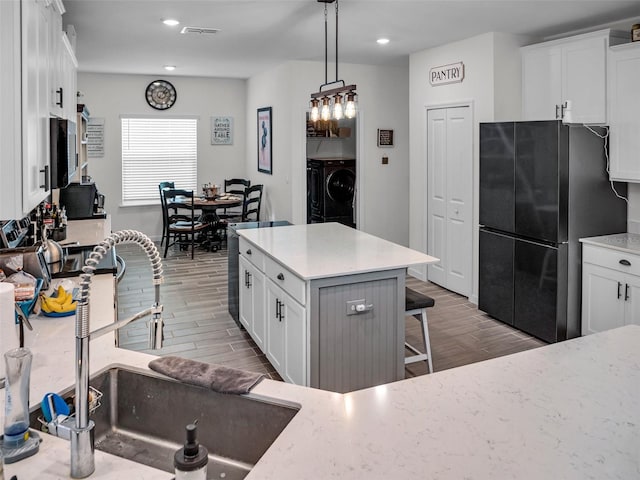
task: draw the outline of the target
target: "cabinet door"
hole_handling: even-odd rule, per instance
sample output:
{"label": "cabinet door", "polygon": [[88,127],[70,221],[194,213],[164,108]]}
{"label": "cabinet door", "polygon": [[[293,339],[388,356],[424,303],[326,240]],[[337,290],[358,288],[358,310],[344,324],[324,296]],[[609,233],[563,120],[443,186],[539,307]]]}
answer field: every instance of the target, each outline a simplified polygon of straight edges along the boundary
{"label": "cabinet door", "polygon": [[570,101],[571,107],[572,123],[606,123],[606,56],[608,41],[606,37],[600,37],[570,43],[562,47],[562,103]]}
{"label": "cabinet door", "polygon": [[35,0],[26,0],[21,3],[22,11],[22,124],[23,172],[23,211],[28,212],[46,198],[49,192],[49,78],[49,54],[48,17],[49,13],[43,3]]}
{"label": "cabinet door", "polygon": [[64,67],[64,54],[62,42],[62,17],[55,7],[55,2],[46,9],[48,17],[49,67],[49,86],[50,90],[49,97],[49,107],[51,115],[64,118],[63,100],[64,90],[64,75],[63,71]]}
{"label": "cabinet door", "polygon": [[267,333],[267,347],[265,353],[267,357],[279,374],[284,377],[285,349],[285,328],[280,317],[282,290],[267,279],[266,286],[266,311]]}
{"label": "cabinet door", "polygon": [[561,51],[559,47],[539,47],[523,51],[522,58],[523,88],[523,120],[553,120],[557,118],[556,105],[560,105],[562,96],[561,69]]}
{"label": "cabinet door", "polygon": [[585,335],[603,331],[624,325],[625,303],[623,298],[624,292],[624,283],[623,274],[601,266],[585,263],[583,267],[582,319],[582,334]]}
{"label": "cabinet door", "polygon": [[252,289],[249,280],[249,262],[243,257],[239,255],[239,319],[241,323],[250,334],[251,334],[253,327],[253,309],[252,304],[253,300]]}
{"label": "cabinet door", "polygon": [[610,178],[614,180],[640,182],[640,163],[637,158],[640,151],[640,115],[640,88],[638,88],[638,80],[640,76],[640,41],[633,44],[614,47],[610,52],[609,63],[609,99],[610,148],[611,158]]}
{"label": "cabinet door", "polygon": [[266,335],[266,325],[264,300],[265,294],[265,278],[264,274],[242,256],[239,256],[239,320],[246,329],[258,346],[264,351]]}
{"label": "cabinet door", "polygon": [[254,341],[263,352],[266,346],[267,326],[267,321],[265,309],[265,275],[252,265],[250,265],[250,286],[252,293],[252,317],[253,323],[250,332]]}
{"label": "cabinet door", "polygon": [[625,319],[624,323],[627,325],[631,324],[640,325],[640,278],[634,275],[627,275],[625,279],[625,294],[626,306]]}
{"label": "cabinet door", "polygon": [[282,323],[284,323],[285,329],[285,359],[284,380],[291,383],[299,385],[307,385],[306,378],[306,368],[307,364],[306,360],[307,344],[305,309],[292,298],[287,295],[282,298],[284,305],[281,310]]}
{"label": "cabinet door", "polygon": [[283,290],[267,278],[266,283],[266,315],[267,329],[266,356],[285,381],[300,385],[307,385],[306,378],[307,365],[306,358],[306,310]]}

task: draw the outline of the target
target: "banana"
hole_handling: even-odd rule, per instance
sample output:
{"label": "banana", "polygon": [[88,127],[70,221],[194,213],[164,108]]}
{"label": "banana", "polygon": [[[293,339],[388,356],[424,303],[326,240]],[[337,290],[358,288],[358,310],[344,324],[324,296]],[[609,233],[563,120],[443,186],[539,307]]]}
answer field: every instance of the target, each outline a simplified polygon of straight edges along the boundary
{"label": "banana", "polygon": [[57,290],[57,297],[49,297],[52,301],[59,304],[63,304],[67,301],[67,297],[71,297],[62,286],[59,286]]}
{"label": "banana", "polygon": [[[72,295],[66,293],[63,288],[61,293],[60,288],[58,291],[58,297],[48,297],[41,294],[41,308],[47,313],[65,313],[73,311],[76,309],[77,303],[72,301]],[[60,297],[62,297],[62,304],[60,301]]]}

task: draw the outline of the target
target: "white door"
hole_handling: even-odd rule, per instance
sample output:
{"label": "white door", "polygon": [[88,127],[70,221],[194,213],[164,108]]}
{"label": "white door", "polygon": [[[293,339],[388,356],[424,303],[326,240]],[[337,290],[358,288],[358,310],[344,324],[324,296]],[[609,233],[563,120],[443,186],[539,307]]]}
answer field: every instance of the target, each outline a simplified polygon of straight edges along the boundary
{"label": "white door", "polygon": [[472,256],[472,220],[473,160],[472,143],[473,135],[470,106],[462,106],[428,110],[427,119],[427,164],[427,181],[428,195],[427,216],[428,242],[427,253],[440,259],[440,263],[428,266],[428,279],[446,288],[466,296],[471,294]]}

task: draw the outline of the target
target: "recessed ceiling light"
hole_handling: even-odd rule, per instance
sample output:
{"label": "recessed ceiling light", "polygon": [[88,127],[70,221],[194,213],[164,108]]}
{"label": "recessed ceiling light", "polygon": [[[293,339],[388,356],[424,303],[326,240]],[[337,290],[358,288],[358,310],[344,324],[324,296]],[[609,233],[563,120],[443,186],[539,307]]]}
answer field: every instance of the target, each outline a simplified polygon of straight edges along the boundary
{"label": "recessed ceiling light", "polygon": [[379,38],[378,40],[377,38],[377,43],[381,45],[385,45],[389,43],[391,41],[387,38]]}
{"label": "recessed ceiling light", "polygon": [[163,20],[163,23],[168,26],[175,26],[179,25],[180,22],[174,19],[167,19]]}
{"label": "recessed ceiling light", "polygon": [[172,65],[165,65],[164,68],[165,70],[172,71],[176,69],[176,66]]}

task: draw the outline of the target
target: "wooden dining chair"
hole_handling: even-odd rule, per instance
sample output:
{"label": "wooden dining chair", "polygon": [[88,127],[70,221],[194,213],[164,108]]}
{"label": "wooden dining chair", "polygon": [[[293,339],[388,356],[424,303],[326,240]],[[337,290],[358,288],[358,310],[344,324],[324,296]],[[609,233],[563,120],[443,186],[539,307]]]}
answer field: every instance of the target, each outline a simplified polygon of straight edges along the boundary
{"label": "wooden dining chair", "polygon": [[[193,190],[166,189],[162,191],[164,196],[163,211],[163,219],[166,226],[165,234],[166,240],[164,254],[164,258],[166,258],[169,246],[178,245],[182,248],[186,248],[191,247],[191,257],[193,260],[195,251],[196,235],[201,234],[206,235],[212,226],[208,222],[197,220],[195,213],[198,208],[193,205],[194,195]],[[172,205],[178,203],[190,213],[181,219],[176,219],[172,217],[169,211]]]}
{"label": "wooden dining chair", "polygon": [[253,221],[258,222],[260,219],[260,213],[263,190],[263,184],[258,184],[247,188],[245,192],[245,198],[243,204],[241,220],[243,222],[248,222]]}
{"label": "wooden dining chair", "polygon": [[[225,179],[224,184],[224,193],[241,196],[244,204],[245,191],[251,184],[249,179],[234,178],[232,179]],[[225,220],[235,218],[240,219],[242,212],[242,208],[233,207],[225,208],[218,212],[218,215],[221,220]]]}
{"label": "wooden dining chair", "polygon": [[[166,240],[167,220],[164,213],[166,200],[165,202],[164,190],[169,189],[175,189],[175,182],[165,181],[158,184],[162,210],[162,221],[163,223],[162,228],[161,247]],[[178,209],[174,206],[169,206],[169,213],[168,217],[171,222],[182,220],[188,221],[189,220],[188,216],[178,214]]]}

